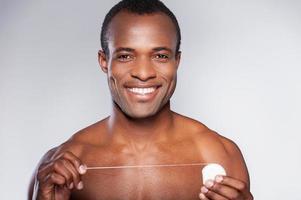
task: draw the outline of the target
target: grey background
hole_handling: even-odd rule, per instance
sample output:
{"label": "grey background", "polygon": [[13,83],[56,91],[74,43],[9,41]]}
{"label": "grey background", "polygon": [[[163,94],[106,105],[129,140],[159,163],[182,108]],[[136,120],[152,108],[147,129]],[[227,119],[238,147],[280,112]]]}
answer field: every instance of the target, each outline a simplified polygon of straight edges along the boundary
{"label": "grey background", "polygon": [[[181,25],[183,37],[182,58],[177,89],[172,99],[172,107],[176,111],[201,121],[214,130],[235,141],[240,147],[245,157],[250,173],[253,194],[257,200],[277,199],[301,199],[300,187],[301,151],[300,133],[301,93],[300,67],[301,63],[301,1],[285,0],[233,0],[229,1],[219,0],[184,1],[166,0],[164,2],[174,11]],[[100,25],[105,14],[116,1],[76,1],[66,0],[40,1],[28,0],[21,1],[13,0],[0,1],[0,178],[1,200],[16,200],[25,199],[27,187],[30,177],[40,157],[49,149],[63,142],[75,132],[108,115],[110,111],[110,98],[105,76],[97,65],[97,51],[99,47],[99,39]]]}

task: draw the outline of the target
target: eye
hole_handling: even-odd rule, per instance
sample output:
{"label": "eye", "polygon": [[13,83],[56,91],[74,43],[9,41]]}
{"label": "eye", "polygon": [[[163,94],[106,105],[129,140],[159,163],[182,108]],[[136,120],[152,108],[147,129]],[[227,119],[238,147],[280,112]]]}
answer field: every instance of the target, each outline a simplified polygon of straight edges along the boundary
{"label": "eye", "polygon": [[123,55],[118,55],[117,58],[117,60],[124,62],[132,60],[132,56],[128,54],[121,54]]}
{"label": "eye", "polygon": [[169,58],[169,56],[164,54],[156,54],[155,57],[156,60],[165,61],[167,61]]}

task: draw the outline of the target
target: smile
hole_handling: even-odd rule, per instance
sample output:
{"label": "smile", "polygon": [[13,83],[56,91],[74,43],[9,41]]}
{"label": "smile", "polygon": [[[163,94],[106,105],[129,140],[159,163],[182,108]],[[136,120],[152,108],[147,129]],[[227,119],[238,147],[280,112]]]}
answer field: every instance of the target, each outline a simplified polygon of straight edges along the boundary
{"label": "smile", "polygon": [[135,88],[128,88],[129,91],[136,94],[143,95],[149,94],[154,92],[156,89],[156,87],[141,88],[137,88],[137,87]]}

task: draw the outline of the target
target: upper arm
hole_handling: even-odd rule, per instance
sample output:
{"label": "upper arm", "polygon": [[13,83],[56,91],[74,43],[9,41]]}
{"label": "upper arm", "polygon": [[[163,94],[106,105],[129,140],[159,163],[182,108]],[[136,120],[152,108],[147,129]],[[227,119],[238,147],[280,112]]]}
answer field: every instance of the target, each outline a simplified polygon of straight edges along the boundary
{"label": "upper arm", "polygon": [[231,165],[230,167],[231,171],[231,174],[233,177],[245,182],[248,186],[249,188],[250,184],[249,175],[245,161],[243,156],[238,146],[232,141],[228,139],[224,138],[222,140],[225,148],[227,152]]}
{"label": "upper arm", "polygon": [[244,182],[249,186],[250,184],[248,171],[242,154],[238,146],[232,141],[220,135],[215,132],[208,129],[209,130],[203,131],[200,135],[198,142],[198,146],[199,146],[202,157],[206,163],[218,163],[224,167],[226,171],[228,176],[235,178]]}
{"label": "upper arm", "polygon": [[31,178],[28,189],[28,193],[27,198],[28,200],[32,200],[33,193],[35,181],[35,173],[34,173]]}
{"label": "upper arm", "polygon": [[32,200],[34,193],[34,189],[36,180],[36,176],[39,168],[42,163],[50,159],[55,153],[57,149],[58,148],[54,148],[50,150],[42,157],[42,158],[38,164],[32,176],[29,184],[27,198],[28,200]]}
{"label": "upper arm", "polygon": [[59,156],[60,154],[64,152],[69,151],[78,156],[80,154],[81,150],[81,145],[76,145],[74,141],[72,140],[70,140],[50,150],[44,155],[38,164],[31,178],[28,189],[28,200],[31,200],[34,194],[35,187],[37,175],[39,169],[42,164],[44,163],[52,160]]}

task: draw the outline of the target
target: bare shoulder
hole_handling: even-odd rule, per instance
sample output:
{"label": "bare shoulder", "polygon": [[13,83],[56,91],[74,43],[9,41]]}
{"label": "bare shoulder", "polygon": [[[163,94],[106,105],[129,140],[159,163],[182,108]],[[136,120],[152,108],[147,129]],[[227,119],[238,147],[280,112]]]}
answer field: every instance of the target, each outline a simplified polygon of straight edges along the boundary
{"label": "bare shoulder", "polygon": [[179,115],[181,123],[185,124],[186,129],[185,133],[194,140],[200,154],[204,161],[210,163],[218,163],[224,166],[228,174],[233,177],[241,180],[249,184],[249,177],[247,168],[242,154],[238,146],[235,142],[230,139],[223,136],[212,130],[202,123],[196,120],[186,117]]}
{"label": "bare shoulder", "polygon": [[65,153],[71,153],[76,156],[76,157],[81,158],[84,151],[91,146],[96,146],[100,144],[100,143],[104,141],[106,128],[105,126],[107,118],[106,118],[79,131],[72,135],[69,139],[58,146],[55,147],[49,150],[43,155],[38,164],[32,176],[30,184],[28,190],[28,199],[31,199],[33,192],[34,184],[38,169],[43,165],[48,163],[57,158],[61,155]]}
{"label": "bare shoulder", "polygon": [[65,142],[59,146],[55,148],[55,155],[59,154],[62,152],[68,151],[72,152],[75,156],[81,157],[81,155],[85,149],[90,147],[93,146],[98,146],[102,143],[106,141],[107,135],[106,136],[107,131],[106,122],[107,118],[106,118],[87,127],[82,129],[74,134]]}
{"label": "bare shoulder", "polygon": [[69,139],[58,146],[55,147],[51,149],[43,156],[38,165],[38,166],[42,163],[50,161],[54,159],[64,152],[70,152],[76,156],[80,158],[83,152],[87,147],[95,145],[95,146],[100,144],[104,140],[105,136],[104,131],[105,133],[105,123],[106,119],[104,119],[81,130],[72,135]]}

